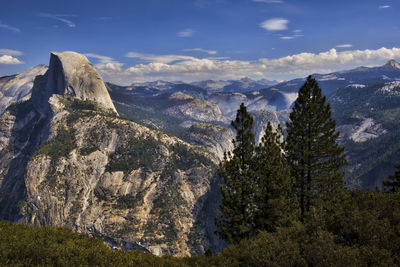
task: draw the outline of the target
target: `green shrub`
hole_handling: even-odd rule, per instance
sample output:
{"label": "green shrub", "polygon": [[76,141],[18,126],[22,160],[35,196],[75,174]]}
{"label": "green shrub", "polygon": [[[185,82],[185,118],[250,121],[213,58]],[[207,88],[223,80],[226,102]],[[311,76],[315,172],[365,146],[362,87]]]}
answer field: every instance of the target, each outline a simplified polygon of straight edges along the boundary
{"label": "green shrub", "polygon": [[68,129],[68,130],[64,127],[60,127],[57,132],[56,136],[50,140],[43,143],[35,153],[34,155],[38,155],[42,154],[50,156],[52,160],[56,161],[62,157],[68,157],[71,151],[76,148],[75,131],[73,128]]}
{"label": "green shrub", "polygon": [[161,143],[150,137],[142,139],[136,138],[133,137],[127,140],[124,144],[119,146],[114,153],[110,155],[110,160],[106,167],[106,171],[110,172],[119,171],[129,172],[135,169],[143,167],[147,169],[152,170],[157,167],[154,164],[157,157],[159,144]]}

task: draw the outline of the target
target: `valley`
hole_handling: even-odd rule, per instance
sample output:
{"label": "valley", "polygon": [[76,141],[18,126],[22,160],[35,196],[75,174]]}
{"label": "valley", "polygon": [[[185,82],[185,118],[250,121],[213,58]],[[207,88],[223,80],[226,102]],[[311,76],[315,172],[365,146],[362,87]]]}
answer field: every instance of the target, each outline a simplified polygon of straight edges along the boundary
{"label": "valley", "polygon": [[[225,152],[232,150],[235,133],[230,125],[240,104],[244,102],[254,119],[255,140],[259,143],[268,121],[276,128],[280,123],[284,129],[297,92],[306,79],[297,79],[285,82],[257,81],[246,78],[235,81],[206,81],[190,83],[160,81],[122,86],[104,82],[99,74],[84,56],[73,52],[51,53],[49,67],[40,65],[19,74],[0,78],[1,107],[0,130],[0,219],[25,222],[30,224],[64,226],[93,235],[101,236],[111,247],[142,250],[158,255],[190,256],[204,253],[207,248],[218,252],[227,245],[216,236],[214,222],[220,201],[219,186],[221,182],[216,174],[216,169]],[[382,66],[370,68],[363,67],[329,74],[314,74],[332,108],[332,115],[341,134],[340,141],[345,146],[349,164],[346,168],[346,181],[349,188],[372,189],[381,184],[382,178],[394,172],[394,165],[400,161],[399,122],[400,102],[400,66],[395,60]]]}

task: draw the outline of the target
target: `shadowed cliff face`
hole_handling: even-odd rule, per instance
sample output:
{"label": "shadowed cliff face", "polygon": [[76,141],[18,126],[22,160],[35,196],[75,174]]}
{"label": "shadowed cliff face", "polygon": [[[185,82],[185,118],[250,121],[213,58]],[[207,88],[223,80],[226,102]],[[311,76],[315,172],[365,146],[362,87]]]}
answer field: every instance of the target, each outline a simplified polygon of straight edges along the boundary
{"label": "shadowed cliff face", "polygon": [[31,155],[38,147],[42,140],[46,138],[47,128],[48,121],[39,114],[33,107],[30,101],[10,106],[6,112],[0,118],[0,207],[0,220],[5,219],[13,221],[18,221],[24,219],[19,206],[24,199],[26,191],[25,176],[26,167]]}
{"label": "shadowed cliff face", "polygon": [[218,181],[215,176],[216,157],[199,147],[188,144],[180,139],[121,118],[117,114],[102,80],[85,57],[72,52],[52,53],[48,72],[35,78],[31,100],[12,104],[0,118],[0,218],[40,225],[59,225],[71,227],[79,231],[102,236],[109,244],[126,249],[134,248],[149,251],[155,254],[172,254],[182,256],[203,253],[209,246],[218,251],[223,244],[214,234],[214,221],[219,201]]}

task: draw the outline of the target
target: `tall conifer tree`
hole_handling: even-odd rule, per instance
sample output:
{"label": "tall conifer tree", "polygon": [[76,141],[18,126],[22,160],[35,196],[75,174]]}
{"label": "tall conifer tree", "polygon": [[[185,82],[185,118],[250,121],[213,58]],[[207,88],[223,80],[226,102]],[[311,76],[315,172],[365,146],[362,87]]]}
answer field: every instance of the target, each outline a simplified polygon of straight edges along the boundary
{"label": "tall conifer tree", "polygon": [[255,169],[257,180],[256,197],[255,199],[257,210],[255,218],[256,227],[258,230],[275,231],[278,226],[287,226],[292,219],[294,212],[294,202],[291,193],[291,185],[290,172],[283,152],[284,146],[283,131],[280,125],[274,130],[270,122],[268,122],[265,133],[256,149]]}
{"label": "tall conifer tree", "polygon": [[339,135],[335,128],[337,123],[331,118],[331,112],[330,105],[326,103],[326,97],[322,96],[322,92],[316,80],[309,76],[304,85],[300,88],[297,100],[296,100],[287,125],[287,157],[291,169],[292,175],[295,179],[294,184],[294,191],[298,197],[301,213],[301,219],[304,220],[304,216],[309,212],[311,207],[319,208],[323,206],[328,209],[330,202],[336,199],[340,196],[344,189],[344,174],[341,170],[347,163],[343,148],[337,142]]}
{"label": "tall conifer tree", "polygon": [[236,137],[233,141],[234,147],[233,153],[224,153],[224,159],[221,163],[218,171],[219,175],[224,181],[224,185],[221,185],[222,201],[220,208],[221,216],[216,220],[216,224],[219,228],[219,235],[230,243],[238,243],[241,239],[250,237],[255,233],[254,226],[254,188],[255,184],[254,171],[254,149],[255,143],[254,134],[252,133],[253,119],[248,112],[243,102],[237,112],[236,119],[231,124],[237,133]]}

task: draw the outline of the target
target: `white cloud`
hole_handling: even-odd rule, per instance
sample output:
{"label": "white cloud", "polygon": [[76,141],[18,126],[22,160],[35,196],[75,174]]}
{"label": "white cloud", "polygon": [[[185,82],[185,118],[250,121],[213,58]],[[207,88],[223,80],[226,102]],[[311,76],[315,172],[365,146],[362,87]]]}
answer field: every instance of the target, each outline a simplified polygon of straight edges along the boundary
{"label": "white cloud", "polygon": [[6,55],[15,56],[19,56],[23,55],[23,52],[15,50],[9,49],[0,49],[0,55]]}
{"label": "white cloud", "polygon": [[104,71],[122,71],[122,67],[124,64],[114,60],[113,58],[106,56],[100,55],[93,53],[86,53],[85,56],[90,58],[94,58],[100,61],[98,62],[100,63],[95,64],[95,67]]}
{"label": "white cloud", "polygon": [[185,29],[187,30],[183,30],[177,33],[178,36],[181,37],[189,37],[193,36],[194,32],[192,29]]}
{"label": "white cloud", "polygon": [[60,21],[64,23],[69,27],[77,27],[75,26],[77,25],[70,20],[65,18],[70,17],[75,17],[75,15],[57,14],[59,15],[54,14],[44,13],[40,13],[36,16],[42,17],[49,18]]}
{"label": "white cloud", "polygon": [[289,20],[282,18],[273,18],[260,23],[260,27],[265,29],[268,31],[276,31],[285,30],[287,29],[287,25],[289,22]]}
{"label": "white cloud", "polygon": [[382,5],[378,7],[380,8],[378,9],[384,9],[389,8],[392,6],[386,5]]}
{"label": "white cloud", "polygon": [[206,53],[212,55],[218,54],[217,53],[217,51],[213,50],[208,50],[200,48],[194,48],[192,49],[185,49],[182,51],[187,52],[201,52]]}
{"label": "white cloud", "polygon": [[301,29],[297,29],[292,31],[294,32],[292,33],[299,33],[303,31]]}
{"label": "white cloud", "polygon": [[4,56],[0,56],[0,64],[4,64],[13,65],[18,64],[22,64],[25,63],[20,61],[20,60],[9,55],[2,55]]}
{"label": "white cloud", "polygon": [[295,36],[281,36],[280,39],[285,40],[290,40],[296,38]]}
{"label": "white cloud", "polygon": [[137,58],[154,63],[165,63],[167,64],[173,62],[180,61],[195,60],[196,58],[191,56],[173,55],[160,55],[146,54],[134,52],[130,52],[125,55],[125,56],[129,58]]}
{"label": "white cloud", "polygon": [[234,60],[222,58],[200,58],[176,55],[153,55],[130,52],[126,56],[138,58],[148,62],[127,67],[122,70],[122,65],[108,65],[104,63],[97,64],[96,67],[106,80],[119,84],[130,84],[133,82],[141,82],[161,79],[166,80],[181,80],[186,82],[207,79],[236,79],[245,76],[256,79],[264,78],[280,80],[306,76],[313,73],[327,73],[339,70],[354,68],[362,65],[367,66],[382,64],[391,59],[400,59],[400,48],[393,48],[389,49],[384,47],[376,50],[350,50],[339,52],[334,49],[319,53],[301,53],[274,59],[268,58],[262,58],[254,61]]}
{"label": "white cloud", "polygon": [[0,20],[0,28],[1,28],[15,32],[20,32],[20,29],[6,24],[3,24]]}
{"label": "white cloud", "polygon": [[122,66],[125,64],[118,62],[107,62],[105,63],[99,63],[95,65],[96,68],[105,71],[122,71]]}
{"label": "white cloud", "polygon": [[295,35],[280,36],[279,38],[283,40],[291,40],[297,38],[305,36],[301,34],[293,34]]}
{"label": "white cloud", "polygon": [[350,44],[341,44],[336,46],[338,48],[350,48],[354,45]]}
{"label": "white cloud", "polygon": [[111,62],[114,60],[111,57],[100,55],[93,53],[87,53],[83,55],[87,56],[85,57],[95,58],[99,60],[101,61],[99,62],[106,63]]}
{"label": "white cloud", "polygon": [[281,0],[252,0],[255,2],[270,3],[283,3],[283,1]]}

